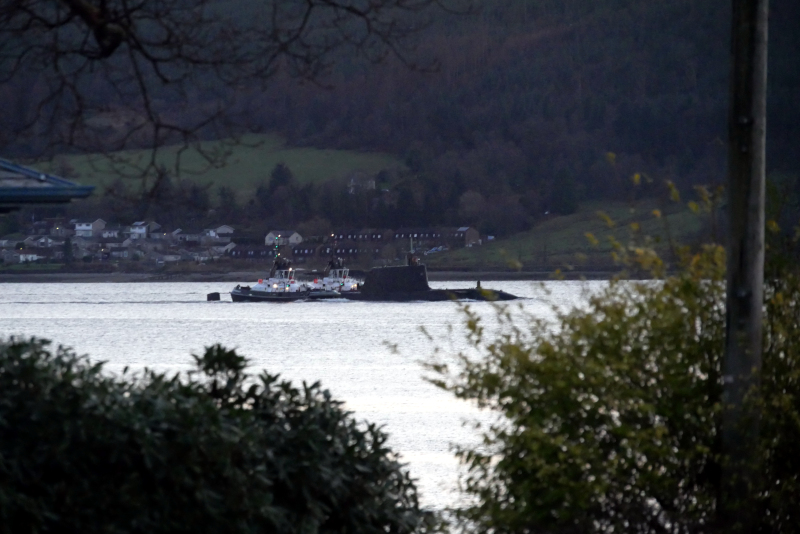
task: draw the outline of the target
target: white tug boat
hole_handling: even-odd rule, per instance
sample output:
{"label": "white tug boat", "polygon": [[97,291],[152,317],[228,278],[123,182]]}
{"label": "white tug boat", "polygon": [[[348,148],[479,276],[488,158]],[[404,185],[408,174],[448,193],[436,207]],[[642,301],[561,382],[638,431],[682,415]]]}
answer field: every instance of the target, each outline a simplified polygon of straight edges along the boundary
{"label": "white tug boat", "polygon": [[354,291],[358,290],[358,284],[349,277],[349,270],[343,267],[341,259],[331,261],[323,279],[312,282],[301,282],[295,278],[296,270],[292,269],[290,260],[279,258],[275,260],[268,279],[260,279],[252,287],[238,285],[230,292],[233,302],[283,302],[307,299],[318,299],[341,298],[343,291]]}
{"label": "white tug boat", "polygon": [[314,290],[327,291],[334,291],[341,294],[352,292],[356,292],[360,290],[360,281],[349,277],[349,269],[344,267],[342,258],[332,258],[329,262],[323,274],[323,279],[316,279],[311,283],[307,284]]}

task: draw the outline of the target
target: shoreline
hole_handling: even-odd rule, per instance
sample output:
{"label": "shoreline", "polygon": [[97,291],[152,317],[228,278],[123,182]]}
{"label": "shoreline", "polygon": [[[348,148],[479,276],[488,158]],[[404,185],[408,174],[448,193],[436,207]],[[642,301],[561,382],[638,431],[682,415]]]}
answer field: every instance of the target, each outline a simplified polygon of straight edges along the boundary
{"label": "shoreline", "polygon": [[[0,273],[0,284],[5,283],[133,283],[186,282],[252,282],[265,275],[263,271],[233,271],[222,273],[202,273],[182,272],[170,273],[126,273],[122,272],[106,273],[54,272],[43,273],[29,272]],[[486,281],[544,281],[553,279],[553,271],[523,271],[515,272],[493,271],[428,271],[428,280],[434,282],[457,281],[469,282]],[[561,273],[563,280],[607,280],[612,278],[616,272],[600,271],[572,271]],[[361,277],[354,274],[355,279]]]}

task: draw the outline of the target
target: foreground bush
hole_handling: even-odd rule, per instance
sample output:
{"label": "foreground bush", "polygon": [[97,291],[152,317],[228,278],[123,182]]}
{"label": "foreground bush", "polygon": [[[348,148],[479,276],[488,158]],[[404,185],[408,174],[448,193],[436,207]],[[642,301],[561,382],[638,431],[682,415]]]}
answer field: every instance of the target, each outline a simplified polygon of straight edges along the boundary
{"label": "foreground bush", "polygon": [[52,351],[46,341],[0,340],[0,532],[138,532],[401,533],[426,531],[433,518],[419,507],[415,486],[391,450],[385,446],[386,435],[373,425],[362,426],[318,385],[298,387],[265,373],[253,379],[244,374],[245,359],[216,345],[196,359],[197,370],[186,379],[148,372],[138,377],[110,378],[96,365],[62,347]]}
{"label": "foreground bush", "polygon": [[[499,415],[497,422],[484,432],[481,446],[462,449],[459,454],[468,469],[463,485],[475,503],[459,512],[468,531],[502,533],[553,532],[714,532],[715,507],[721,480],[720,428],[722,387],[721,368],[724,340],[724,253],[720,247],[708,247],[703,253],[688,259],[684,272],[660,282],[617,282],[589,300],[587,307],[558,314],[556,326],[500,308],[501,334],[489,336],[478,316],[466,309],[472,353],[459,355],[455,362],[439,358],[429,367],[435,372],[434,383]],[[765,332],[762,378],[760,463],[755,470],[763,475],[756,483],[760,501],[757,514],[763,532],[800,532],[800,325],[800,281],[791,274],[767,282]]]}

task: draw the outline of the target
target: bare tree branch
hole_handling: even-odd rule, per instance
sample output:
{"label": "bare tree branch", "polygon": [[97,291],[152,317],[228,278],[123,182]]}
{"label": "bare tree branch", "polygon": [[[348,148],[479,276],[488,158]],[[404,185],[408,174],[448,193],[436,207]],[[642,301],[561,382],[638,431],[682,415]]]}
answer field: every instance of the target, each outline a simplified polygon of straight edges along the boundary
{"label": "bare tree branch", "polygon": [[[25,107],[4,112],[5,139],[0,136],[0,145],[26,151],[27,156],[38,157],[66,150],[106,152],[145,147],[155,150],[167,144],[196,145],[201,137],[228,137],[247,124],[236,123],[230,113],[235,104],[233,95],[237,87],[262,87],[278,72],[317,82],[327,73],[338,56],[348,52],[376,62],[393,55],[411,68],[431,67],[412,60],[413,37],[429,22],[433,8],[464,9],[469,0],[5,0],[0,7],[0,90],[25,92]],[[156,168],[155,154],[139,171],[143,176]]]}

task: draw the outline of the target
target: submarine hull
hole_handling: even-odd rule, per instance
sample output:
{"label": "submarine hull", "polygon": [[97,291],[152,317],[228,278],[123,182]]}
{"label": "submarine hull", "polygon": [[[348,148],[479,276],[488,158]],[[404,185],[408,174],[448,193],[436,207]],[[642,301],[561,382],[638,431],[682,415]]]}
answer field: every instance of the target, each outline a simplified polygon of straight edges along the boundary
{"label": "submarine hull", "polygon": [[372,301],[392,301],[396,302],[411,301],[439,301],[458,300],[501,301],[518,299],[518,297],[502,291],[484,290],[479,287],[467,289],[431,289],[428,283],[427,272],[424,264],[403,266],[376,268],[368,272],[360,291],[351,293],[342,293],[342,297],[349,300]]}
{"label": "submarine hull", "polygon": [[437,301],[467,300],[486,301],[501,301],[514,300],[520,297],[502,291],[486,290],[473,288],[452,290],[446,289],[430,289],[426,291],[401,291],[384,294],[366,294],[359,292],[343,293],[342,298],[359,301],[388,301],[392,302]]}

